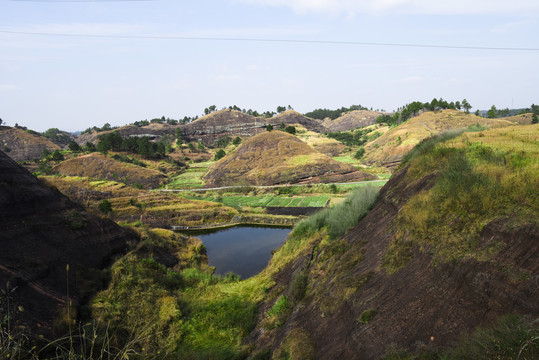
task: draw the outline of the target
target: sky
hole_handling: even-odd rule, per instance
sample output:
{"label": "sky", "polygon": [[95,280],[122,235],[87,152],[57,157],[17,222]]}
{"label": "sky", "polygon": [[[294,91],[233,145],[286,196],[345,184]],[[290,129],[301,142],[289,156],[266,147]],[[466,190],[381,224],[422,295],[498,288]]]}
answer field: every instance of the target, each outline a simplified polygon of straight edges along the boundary
{"label": "sky", "polygon": [[493,104],[500,108],[522,108],[539,103],[539,0],[455,0],[443,2],[428,0],[131,0],[0,0],[0,118],[10,126],[17,124],[38,131],[54,127],[71,132],[107,123],[116,126],[163,116],[175,119],[203,114],[203,109],[213,104],[220,108],[233,105],[262,112],[289,105],[303,113],[318,108],[338,108],[355,104],[390,111],[413,101],[429,101],[436,97],[451,101],[467,99],[475,109],[489,109]]}

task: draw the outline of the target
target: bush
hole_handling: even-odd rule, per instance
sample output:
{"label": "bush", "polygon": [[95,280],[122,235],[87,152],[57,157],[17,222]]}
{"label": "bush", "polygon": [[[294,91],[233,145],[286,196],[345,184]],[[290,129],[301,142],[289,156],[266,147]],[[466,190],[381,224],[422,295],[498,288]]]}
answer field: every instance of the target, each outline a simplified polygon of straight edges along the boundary
{"label": "bush", "polygon": [[101,201],[98,206],[100,211],[105,214],[108,214],[112,212],[112,205],[109,200],[104,199],[106,200]]}
{"label": "bush", "polygon": [[219,149],[216,153],[214,158],[216,161],[221,159],[222,158],[226,155],[226,153],[223,149]]}
{"label": "bush", "polygon": [[354,158],[359,160],[360,159],[362,158],[365,152],[365,149],[362,147],[360,147],[357,151],[354,156]]}

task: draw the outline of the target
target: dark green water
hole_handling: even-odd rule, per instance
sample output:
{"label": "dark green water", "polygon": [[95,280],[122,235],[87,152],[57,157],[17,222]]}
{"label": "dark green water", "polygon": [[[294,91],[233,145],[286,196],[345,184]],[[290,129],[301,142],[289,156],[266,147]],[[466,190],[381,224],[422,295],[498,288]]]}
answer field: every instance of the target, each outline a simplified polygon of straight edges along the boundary
{"label": "dark green water", "polygon": [[210,266],[215,266],[216,269],[215,274],[223,275],[230,271],[240,275],[243,280],[257,274],[264,269],[271,258],[272,252],[283,244],[291,230],[290,228],[285,228],[241,226],[234,227],[218,230],[210,232],[206,231],[202,233],[190,234],[201,239],[206,247]]}

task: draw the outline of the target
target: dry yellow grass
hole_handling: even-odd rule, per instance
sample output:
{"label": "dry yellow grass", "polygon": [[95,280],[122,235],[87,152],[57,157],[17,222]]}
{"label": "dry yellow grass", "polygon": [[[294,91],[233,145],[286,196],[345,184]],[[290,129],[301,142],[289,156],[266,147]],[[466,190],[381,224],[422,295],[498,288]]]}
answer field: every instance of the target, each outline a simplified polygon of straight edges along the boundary
{"label": "dry yellow grass", "polygon": [[514,125],[514,121],[503,119],[489,119],[480,117],[455,110],[442,110],[444,111],[427,112],[415,117],[400,125],[387,131],[381,136],[365,145],[366,152],[364,158],[364,163],[371,165],[394,167],[400,162],[403,156],[422,140],[448,130],[464,128],[477,124],[490,128],[504,127]]}
{"label": "dry yellow grass", "polygon": [[149,169],[132,164],[121,162],[97,153],[85,155],[67,160],[54,167],[52,171],[61,175],[86,177],[96,179],[104,179],[114,181],[123,182],[127,184],[139,184],[146,188],[152,188],[158,186],[166,180],[166,176],[160,171]]}
{"label": "dry yellow grass", "polygon": [[336,161],[318,152],[294,136],[281,131],[275,131],[262,133],[247,140],[234,151],[210,167],[204,177],[208,186],[263,184],[272,184],[292,182],[313,176],[317,176],[328,173],[346,173],[356,171],[354,167]]}

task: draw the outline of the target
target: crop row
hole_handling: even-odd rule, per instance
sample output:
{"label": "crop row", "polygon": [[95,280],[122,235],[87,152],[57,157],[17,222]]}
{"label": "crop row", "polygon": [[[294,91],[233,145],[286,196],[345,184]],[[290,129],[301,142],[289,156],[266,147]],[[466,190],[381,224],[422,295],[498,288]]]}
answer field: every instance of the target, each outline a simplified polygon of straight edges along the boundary
{"label": "crop row", "polygon": [[256,207],[325,207],[329,201],[329,197],[325,196],[309,197],[287,197],[273,196],[261,197],[239,196],[228,196],[224,197],[214,197],[204,198],[204,200],[221,202],[228,206],[239,207],[245,206]]}

